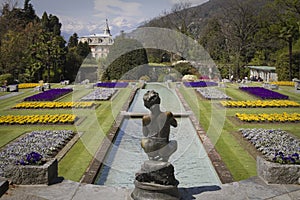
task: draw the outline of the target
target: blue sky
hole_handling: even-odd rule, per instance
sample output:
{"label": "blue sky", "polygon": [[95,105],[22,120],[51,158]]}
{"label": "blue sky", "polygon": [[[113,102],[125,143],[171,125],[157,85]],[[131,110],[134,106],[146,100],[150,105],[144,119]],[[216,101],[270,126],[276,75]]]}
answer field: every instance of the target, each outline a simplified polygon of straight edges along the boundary
{"label": "blue sky", "polygon": [[[161,14],[166,10],[169,11],[175,3],[186,2],[182,0],[30,0],[39,16],[41,16],[45,10],[49,14],[57,15],[63,25],[62,30],[64,33],[71,34],[75,32],[80,36],[97,33],[102,33],[105,23],[105,19],[107,18],[113,35],[117,35],[122,30],[129,31],[137,27],[142,22],[153,18]],[[17,2],[19,7],[23,7],[24,0],[0,0],[1,4],[8,1]],[[193,5],[199,5],[209,0],[188,0]]]}

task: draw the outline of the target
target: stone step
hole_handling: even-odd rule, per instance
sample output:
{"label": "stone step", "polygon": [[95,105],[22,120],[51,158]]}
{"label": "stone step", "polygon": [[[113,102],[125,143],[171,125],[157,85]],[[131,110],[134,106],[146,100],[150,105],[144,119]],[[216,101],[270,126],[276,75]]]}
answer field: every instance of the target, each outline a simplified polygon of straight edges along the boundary
{"label": "stone step", "polygon": [[[132,117],[141,118],[146,115],[149,115],[149,113],[140,113],[132,112],[122,111],[121,114],[122,115],[126,117]],[[176,113],[177,112],[173,113],[173,116],[176,117],[188,117],[191,113],[192,112]]]}
{"label": "stone step", "polygon": [[6,192],[9,188],[9,184],[8,180],[7,180],[4,178],[0,177],[0,198],[3,194],[7,193]]}

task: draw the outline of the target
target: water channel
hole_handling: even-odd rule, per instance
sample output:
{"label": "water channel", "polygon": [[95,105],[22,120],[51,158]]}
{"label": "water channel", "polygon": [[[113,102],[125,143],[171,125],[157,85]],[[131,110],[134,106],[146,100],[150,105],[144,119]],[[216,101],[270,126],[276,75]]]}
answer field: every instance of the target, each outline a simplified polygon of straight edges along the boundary
{"label": "water channel", "polygon": [[[94,184],[118,187],[134,188],[133,182],[135,177],[135,173],[139,171],[140,167],[144,161],[148,159],[141,147],[140,143],[142,136],[142,118],[125,118],[115,141],[106,157],[104,164]],[[197,135],[192,123],[188,117],[184,117],[180,118],[176,118],[178,122],[178,128],[171,128],[170,140],[177,140],[178,144],[178,149],[170,158],[169,162],[173,164],[175,168],[175,176],[180,183],[178,187],[194,187],[216,185],[220,185],[221,182],[200,140]],[[174,113],[183,113],[185,112],[183,107],[175,92],[164,85],[160,84],[147,84],[147,88],[138,91],[128,111],[139,113],[149,113],[149,111],[144,107],[142,98],[145,92],[152,89],[156,90],[160,94],[161,100],[161,107],[163,111],[166,110],[171,111]]]}

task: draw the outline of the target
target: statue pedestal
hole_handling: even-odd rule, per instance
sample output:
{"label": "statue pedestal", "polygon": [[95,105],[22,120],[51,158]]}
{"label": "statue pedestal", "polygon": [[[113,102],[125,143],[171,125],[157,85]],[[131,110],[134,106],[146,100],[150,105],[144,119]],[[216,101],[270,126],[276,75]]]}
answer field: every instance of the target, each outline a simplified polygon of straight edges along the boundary
{"label": "statue pedestal", "polygon": [[148,200],[152,199],[161,200],[176,200],[180,199],[179,191],[177,187],[179,183],[175,178],[174,173],[174,168],[172,164],[168,162],[156,161],[149,160],[145,161],[140,170],[137,174],[134,182],[135,188],[130,196],[135,200]]}

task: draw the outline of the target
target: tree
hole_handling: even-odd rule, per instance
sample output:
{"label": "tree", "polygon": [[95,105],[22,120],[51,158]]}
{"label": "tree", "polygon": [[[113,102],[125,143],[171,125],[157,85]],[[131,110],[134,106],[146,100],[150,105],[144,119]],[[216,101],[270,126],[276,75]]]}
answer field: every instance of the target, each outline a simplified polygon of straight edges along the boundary
{"label": "tree", "polygon": [[229,56],[226,51],[226,39],[223,33],[222,32],[222,28],[220,22],[217,18],[212,18],[208,23],[204,30],[203,36],[200,38],[199,42],[208,52],[213,60],[223,63],[229,61]]}
{"label": "tree", "polygon": [[35,20],[38,20],[38,16],[36,14],[32,4],[29,2],[32,0],[25,0],[24,5],[23,11],[24,13],[24,17],[27,22],[27,23],[32,22]]}
{"label": "tree", "polygon": [[258,23],[256,17],[258,13],[258,9],[253,6],[255,1],[251,0],[244,1],[238,0],[230,0],[227,5],[223,8],[224,14],[221,18],[220,23],[222,32],[225,38],[226,49],[231,56],[230,61],[234,63],[235,67],[234,74],[235,77],[240,78],[245,76],[245,74],[241,74],[241,67],[245,64],[250,61],[251,56],[248,54],[254,54],[253,48],[254,40],[253,42],[254,36],[258,28]]}
{"label": "tree", "polygon": [[78,45],[78,37],[77,33],[75,33],[71,36],[70,37],[68,43],[68,48],[71,48],[79,46]]}
{"label": "tree", "polygon": [[172,8],[170,12],[165,11],[164,15],[166,16],[162,17],[162,21],[164,22],[165,26],[169,27],[172,29],[174,29],[184,34],[189,35],[190,35],[190,33],[188,27],[189,23],[189,19],[191,19],[187,16],[194,13],[183,12],[187,9],[191,7],[191,3],[187,2],[179,2],[181,3],[176,3]]}
{"label": "tree", "polygon": [[[285,52],[280,54],[277,58],[276,64],[276,72],[278,75],[278,80],[283,80],[281,81],[288,80],[290,77],[290,73],[294,74],[293,75],[293,78],[297,78],[300,79],[299,69],[300,61],[300,50],[296,50],[298,51],[294,51],[292,55],[292,62],[290,62],[290,54]],[[292,63],[291,69],[290,67],[290,63]]]}
{"label": "tree", "polygon": [[84,58],[88,56],[89,55],[91,51],[89,46],[87,42],[81,43],[83,42],[79,42],[79,43],[76,49],[77,54]]}
{"label": "tree", "polygon": [[147,71],[136,70],[135,72],[135,68],[141,65],[148,63],[146,51],[141,44],[137,41],[132,39],[119,37],[115,39],[113,46],[111,48],[106,60],[106,68],[102,77],[103,80],[112,80],[116,79],[118,80],[122,77],[128,72],[130,72],[127,77],[129,79],[133,79],[138,80],[142,75],[147,75]]}
{"label": "tree", "polygon": [[85,58],[89,55],[91,51],[89,45],[86,43],[78,42],[78,37],[77,33],[75,33],[69,38],[67,47],[68,49],[66,56],[66,62],[64,68],[64,78],[70,80],[70,81],[74,81],[76,78],[78,71],[80,68]]}
{"label": "tree", "polygon": [[[287,42],[288,43],[289,59],[289,80],[292,80],[293,52],[293,43],[299,38],[300,34],[300,10],[299,1],[289,0],[276,0],[273,5],[275,9],[281,11],[276,14],[278,21],[278,22],[272,25],[273,31],[277,36],[279,38]],[[299,67],[299,72],[300,70],[300,65]]]}

